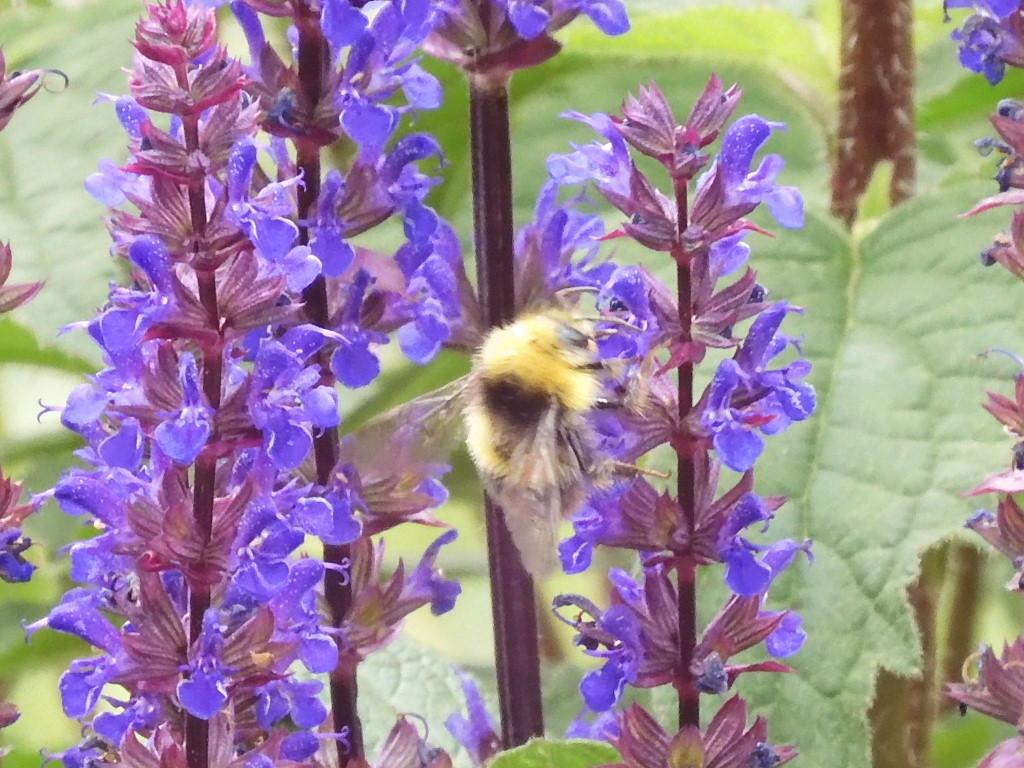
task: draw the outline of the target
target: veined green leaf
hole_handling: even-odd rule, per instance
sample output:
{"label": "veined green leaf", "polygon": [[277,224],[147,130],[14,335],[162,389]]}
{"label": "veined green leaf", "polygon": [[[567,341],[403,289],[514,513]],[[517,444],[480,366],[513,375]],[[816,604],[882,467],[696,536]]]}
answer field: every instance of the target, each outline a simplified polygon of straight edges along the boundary
{"label": "veined green leaf", "polygon": [[533,740],[525,745],[499,754],[491,764],[492,768],[592,768],[614,762],[618,759],[618,752],[606,743],[581,740],[556,741],[556,740]]}

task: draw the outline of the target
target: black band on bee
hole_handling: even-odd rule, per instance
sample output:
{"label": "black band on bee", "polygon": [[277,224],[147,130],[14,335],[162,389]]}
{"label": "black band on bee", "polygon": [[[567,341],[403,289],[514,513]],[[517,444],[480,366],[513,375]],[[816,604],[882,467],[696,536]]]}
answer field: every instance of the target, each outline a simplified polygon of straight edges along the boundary
{"label": "black band on bee", "polygon": [[515,378],[503,377],[483,381],[482,389],[483,396],[488,409],[511,424],[524,425],[536,423],[551,403],[550,396],[544,393],[524,388]]}

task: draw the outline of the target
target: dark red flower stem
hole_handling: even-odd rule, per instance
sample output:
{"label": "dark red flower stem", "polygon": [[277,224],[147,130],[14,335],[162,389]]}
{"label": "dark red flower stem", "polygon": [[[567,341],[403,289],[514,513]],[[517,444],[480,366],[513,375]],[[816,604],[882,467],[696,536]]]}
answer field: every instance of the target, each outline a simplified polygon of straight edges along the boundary
{"label": "dark red flower stem", "polygon": [[[513,206],[508,92],[507,81],[493,82],[481,77],[470,76],[470,110],[474,224],[479,298],[489,326],[499,326],[511,320],[515,314]],[[533,580],[524,567],[508,530],[503,511],[485,496],[485,507],[499,700],[503,742],[506,747],[516,746],[543,734],[543,720],[538,642],[538,628]]]}
{"label": "dark red flower stem", "polygon": [[[322,32],[319,15],[300,5],[295,19],[298,32],[298,75],[306,98],[314,110],[322,97],[330,60],[329,46]],[[344,766],[350,761],[362,759],[364,751],[361,724],[358,716],[356,669],[341,663],[330,677],[333,729],[337,733],[348,733],[348,750],[339,740],[337,744],[339,765]],[[308,245],[310,241],[309,228],[305,223],[316,215],[321,185],[321,146],[298,138],[296,142],[297,164],[304,181],[298,192],[298,213],[301,243]],[[336,569],[325,569],[324,588],[332,625],[340,628],[352,605],[351,583]],[[323,430],[313,441],[317,480],[320,485],[328,485],[339,456],[339,436],[337,430]],[[306,288],[303,294],[307,315],[312,322],[321,327],[331,326],[326,282],[321,274]],[[324,544],[324,562],[340,567],[347,567],[351,557],[350,546]],[[321,383],[333,387],[335,383],[326,353],[320,359]]]}
{"label": "dark red flower stem", "polygon": [[850,225],[856,217],[859,201],[878,163],[886,160],[894,164],[890,188],[890,200],[894,205],[913,195],[916,170],[916,143],[913,93],[914,83],[913,18],[911,0],[845,0],[842,4],[842,30],[839,116],[836,159],[832,184],[832,212]]}
{"label": "dark red flower stem", "polygon": [[[220,322],[215,269],[200,258],[208,219],[205,200],[205,177],[189,186],[188,193],[190,219],[193,235],[193,262],[195,266],[200,302],[206,313],[208,326],[220,334]],[[212,535],[215,494],[216,459],[204,452],[197,458],[193,482],[193,516],[207,543]],[[209,722],[186,712],[185,731],[186,756],[189,768],[209,768]],[[214,346],[206,346],[203,351],[202,388],[209,405],[215,412],[220,408],[223,346],[219,342]],[[190,585],[189,600],[189,635],[191,644],[195,644],[201,634],[204,616],[210,605],[210,586]],[[198,115],[187,115],[182,117],[185,147],[190,156],[200,148]],[[176,76],[182,88],[188,88],[187,71],[183,66],[177,69]]]}
{"label": "dark red flower stem", "polygon": [[[676,555],[675,567],[677,576],[678,604],[678,626],[680,654],[675,682],[679,697],[679,724],[681,728],[690,725],[699,726],[700,714],[699,692],[691,670],[697,637],[696,573],[697,563],[691,552],[681,552]],[[677,497],[692,532],[694,525],[696,474],[694,446],[686,440],[677,451]],[[691,255],[680,245],[673,254],[677,263],[678,311],[682,340],[690,341],[693,309],[692,304]],[[687,362],[678,368],[678,414],[680,426],[684,424],[693,407],[694,387],[694,367],[692,362]],[[677,204],[677,234],[680,241],[688,225],[688,177],[676,178],[674,186]]]}

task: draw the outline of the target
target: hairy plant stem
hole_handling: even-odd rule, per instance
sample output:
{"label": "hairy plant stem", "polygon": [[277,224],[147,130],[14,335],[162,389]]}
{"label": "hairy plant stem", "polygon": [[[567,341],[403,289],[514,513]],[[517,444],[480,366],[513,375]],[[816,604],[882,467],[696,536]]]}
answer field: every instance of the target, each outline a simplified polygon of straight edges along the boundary
{"label": "hairy plant stem", "polygon": [[[470,113],[474,223],[478,285],[481,307],[490,326],[499,326],[511,320],[515,313],[513,204],[511,178],[511,155],[507,81],[496,82],[470,75]],[[533,580],[525,569],[509,532],[503,511],[485,495],[485,507],[499,700],[504,747],[516,746],[543,734],[543,722],[538,645],[538,627]]]}
{"label": "hairy plant stem", "polygon": [[931,733],[937,710],[939,690],[937,675],[937,605],[947,562],[948,548],[942,547],[925,553],[922,562],[922,569],[918,579],[908,590],[908,598],[920,632],[922,659],[920,675],[912,678],[898,676],[886,670],[880,671],[876,685],[875,700],[868,714],[873,727],[872,747],[874,768],[926,768],[931,765],[930,756]]}
{"label": "hairy plant stem", "polygon": [[[220,324],[215,269],[202,263],[199,258],[207,223],[207,214],[205,198],[205,177],[188,188],[190,219],[193,236],[193,254],[200,302],[206,313],[209,326],[220,334]],[[216,491],[216,459],[204,452],[197,458],[193,481],[193,516],[207,543],[212,533],[214,504]],[[209,722],[186,712],[185,729],[185,748],[189,768],[209,768]],[[202,389],[210,407],[215,412],[220,408],[222,373],[223,347],[219,340],[214,347],[206,346],[203,352]],[[190,585],[189,598],[189,642],[194,645],[201,635],[204,616],[210,605],[210,587]],[[199,115],[189,115],[182,118],[186,150],[190,155],[199,149]],[[179,67],[176,73],[179,85],[188,88],[187,72],[184,67]]]}
{"label": "hairy plant stem", "polygon": [[894,205],[913,195],[916,170],[916,144],[913,101],[914,61],[911,0],[847,0],[842,3],[842,33],[839,116],[836,159],[832,183],[832,212],[850,225],[856,217],[859,201],[878,162],[892,161],[893,173],[890,185],[890,200]]}
{"label": "hairy plant stem", "polygon": [[[680,653],[675,682],[679,698],[679,724],[681,728],[690,725],[699,727],[700,715],[699,693],[691,669],[697,640],[696,561],[691,552],[677,553],[675,562],[678,596],[678,625]],[[687,517],[691,533],[694,527],[696,474],[694,446],[689,443],[677,451],[677,501]],[[690,341],[692,318],[692,304],[691,255],[680,245],[673,254],[677,264],[678,314],[683,341]],[[694,386],[694,367],[692,362],[686,362],[678,368],[678,413],[680,426],[684,423],[693,408]],[[688,225],[688,178],[681,177],[674,180],[677,209],[677,233],[680,243]]]}
{"label": "hairy plant stem", "polygon": [[[298,74],[304,94],[314,108],[321,100],[330,60],[330,50],[322,31],[318,14],[300,5],[295,21],[298,32]],[[347,733],[348,749],[341,741],[337,742],[339,767],[351,761],[362,759],[364,751],[361,725],[358,714],[356,669],[342,663],[330,676],[333,728],[335,733]],[[321,187],[321,146],[311,142],[296,139],[297,165],[303,179],[298,195],[298,218],[300,222],[300,242],[306,246],[311,241],[307,221],[315,216]],[[351,607],[353,600],[350,581],[344,577],[344,571],[350,562],[351,552],[349,545],[323,545],[324,562],[337,567],[325,569],[324,588],[333,627],[340,627]],[[336,429],[327,429],[316,435],[314,443],[317,482],[323,486],[329,483],[339,456],[339,436]],[[324,277],[320,274],[302,293],[309,319],[320,327],[330,327],[327,289]],[[336,384],[325,351],[320,357],[321,383],[327,386]]]}
{"label": "hairy plant stem", "polygon": [[[947,610],[955,611],[955,618],[946,624],[946,635],[942,642],[944,650],[941,662],[941,675],[937,687],[941,688],[945,683],[961,681],[964,661],[971,653],[974,647],[974,635],[981,604],[982,577],[984,564],[982,551],[971,545],[955,542],[950,544],[949,562],[952,567],[946,581],[952,580]],[[949,697],[941,697],[939,704],[941,711],[953,710],[957,704]]]}

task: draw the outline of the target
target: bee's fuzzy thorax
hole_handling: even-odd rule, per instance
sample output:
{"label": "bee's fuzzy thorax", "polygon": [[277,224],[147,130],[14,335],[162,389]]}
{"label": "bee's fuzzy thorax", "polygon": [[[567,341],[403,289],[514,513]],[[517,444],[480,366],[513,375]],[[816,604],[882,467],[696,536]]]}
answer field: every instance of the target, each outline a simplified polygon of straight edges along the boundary
{"label": "bee's fuzzy thorax", "polygon": [[546,314],[537,314],[524,317],[511,324],[492,331],[478,353],[477,366],[482,376],[488,380],[510,379],[528,392],[541,393],[557,398],[568,411],[580,412],[590,410],[599,397],[600,383],[594,371],[580,366],[581,352],[569,349],[559,337],[559,328],[563,325],[558,319]]}

